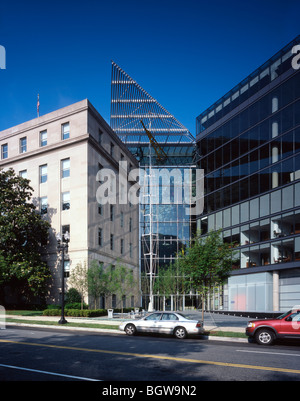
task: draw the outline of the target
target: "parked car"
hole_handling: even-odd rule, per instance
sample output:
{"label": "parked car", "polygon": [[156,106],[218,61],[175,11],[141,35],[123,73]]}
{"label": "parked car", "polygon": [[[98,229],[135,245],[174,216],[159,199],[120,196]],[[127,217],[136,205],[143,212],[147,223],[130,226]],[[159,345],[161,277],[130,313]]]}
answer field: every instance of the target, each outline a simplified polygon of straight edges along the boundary
{"label": "parked car", "polygon": [[295,338],[300,340],[300,310],[291,310],[287,312],[274,319],[257,320],[249,321],[246,330],[246,334],[250,338],[255,339],[258,344],[265,345],[269,345],[273,344],[276,339],[285,338]]}
{"label": "parked car", "polygon": [[124,330],[127,335],[134,335],[138,332],[153,333],[162,333],[174,335],[177,339],[183,339],[187,337],[187,335],[194,334],[200,334],[204,333],[204,330],[202,322],[197,320],[191,320],[179,313],[175,312],[154,312],[142,318],[123,322],[119,327],[120,330]]}

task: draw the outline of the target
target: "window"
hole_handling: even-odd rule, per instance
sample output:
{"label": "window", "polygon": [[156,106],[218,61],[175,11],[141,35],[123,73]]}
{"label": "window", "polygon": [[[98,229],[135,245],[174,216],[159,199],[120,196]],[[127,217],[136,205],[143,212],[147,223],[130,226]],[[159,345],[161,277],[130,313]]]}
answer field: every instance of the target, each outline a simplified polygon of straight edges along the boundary
{"label": "window", "polygon": [[110,148],[110,154],[113,158],[114,154],[114,145],[111,141]]}
{"label": "window", "polygon": [[43,147],[47,145],[47,130],[43,130],[45,131],[41,131],[40,134],[40,147]]}
{"label": "window", "polygon": [[63,159],[61,162],[62,178],[66,178],[70,176],[70,160],[68,157],[67,159]]}
{"label": "window", "polygon": [[19,176],[23,178],[27,179],[27,170],[23,170],[19,172]]}
{"label": "window", "polygon": [[8,157],[8,144],[3,144],[1,147],[1,157],[2,161],[3,159],[7,159]]}
{"label": "window", "polygon": [[40,173],[40,183],[43,183],[47,182],[47,164],[45,165],[43,165],[39,167]]}
{"label": "window", "polygon": [[70,208],[70,192],[66,192],[62,193],[62,210],[69,210]]}
{"label": "window", "polygon": [[129,254],[131,258],[132,256],[132,243],[130,243],[129,246]]}
{"label": "window", "polygon": [[114,205],[110,205],[110,221],[114,221]]}
{"label": "window", "polygon": [[62,124],[62,140],[68,139],[70,136],[69,126],[69,122],[67,123]]}
{"label": "window", "polygon": [[124,214],[122,211],[120,214],[120,226],[123,227],[124,227]]}
{"label": "window", "polygon": [[124,252],[124,239],[121,239],[120,242],[120,253],[123,254]]}
{"label": "window", "polygon": [[130,216],[129,221],[129,232],[132,232],[132,219]]}
{"label": "window", "polygon": [[102,145],[103,136],[103,132],[99,129],[98,136],[98,141],[99,145]]}
{"label": "window", "polygon": [[114,248],[114,236],[112,233],[110,236],[110,249],[113,250]]}
{"label": "window", "polygon": [[103,215],[103,205],[99,203],[98,206],[98,213],[99,215]]}
{"label": "window", "polygon": [[24,137],[20,139],[20,153],[25,153],[27,150],[27,137]]}
{"label": "window", "polygon": [[42,215],[47,213],[48,203],[47,197],[41,197],[40,201],[41,213]]}
{"label": "window", "polygon": [[96,176],[96,180],[101,184],[105,182],[103,181],[105,180],[101,179],[101,172],[99,172],[103,169],[103,165],[100,163],[98,163],[98,171]]}
{"label": "window", "polygon": [[112,294],[112,308],[116,308],[116,295],[114,294]]}
{"label": "window", "polygon": [[102,228],[98,228],[98,245],[101,246],[102,246],[103,241],[102,234]]}

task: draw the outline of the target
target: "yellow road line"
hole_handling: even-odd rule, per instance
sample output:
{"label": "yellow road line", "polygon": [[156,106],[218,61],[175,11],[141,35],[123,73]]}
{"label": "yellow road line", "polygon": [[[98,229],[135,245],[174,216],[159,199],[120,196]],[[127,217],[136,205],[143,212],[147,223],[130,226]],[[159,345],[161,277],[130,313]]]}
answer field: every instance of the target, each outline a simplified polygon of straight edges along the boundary
{"label": "yellow road line", "polygon": [[0,343],[7,343],[25,345],[42,347],[68,350],[89,352],[98,353],[119,355],[128,356],[132,356],[142,358],[147,358],[165,360],[175,361],[180,362],[186,362],[198,364],[203,364],[219,366],[239,368],[268,371],[279,372],[287,373],[300,374],[300,370],[299,370],[271,367],[251,365],[239,364],[232,363],[211,361],[191,359],[187,358],[181,358],[166,356],[162,356],[147,354],[129,353],[131,352],[114,351],[94,349],[75,347],[54,345],[35,343],[23,342],[8,340],[0,340]]}

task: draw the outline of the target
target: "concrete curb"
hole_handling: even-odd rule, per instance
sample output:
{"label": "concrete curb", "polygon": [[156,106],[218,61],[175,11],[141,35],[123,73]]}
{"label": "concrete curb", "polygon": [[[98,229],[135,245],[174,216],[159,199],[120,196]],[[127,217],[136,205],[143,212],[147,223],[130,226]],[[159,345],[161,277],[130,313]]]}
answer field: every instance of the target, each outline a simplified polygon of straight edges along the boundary
{"label": "concrete curb", "polygon": [[[41,328],[45,328],[49,329],[53,328],[56,329],[74,331],[85,331],[97,333],[103,333],[112,334],[125,335],[125,332],[116,329],[93,328],[77,327],[73,327],[61,325],[57,324],[58,325],[48,325],[28,323],[6,322],[4,326],[15,326],[24,327]],[[215,341],[235,342],[244,343],[248,343],[248,339],[246,338],[231,337],[213,336],[202,335],[201,338],[206,340]]]}

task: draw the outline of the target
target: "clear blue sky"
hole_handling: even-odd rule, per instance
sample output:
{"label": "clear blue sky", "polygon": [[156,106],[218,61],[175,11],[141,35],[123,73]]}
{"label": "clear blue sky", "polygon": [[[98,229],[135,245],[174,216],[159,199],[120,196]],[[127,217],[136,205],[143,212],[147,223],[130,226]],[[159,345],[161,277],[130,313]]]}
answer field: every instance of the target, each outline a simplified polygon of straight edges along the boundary
{"label": "clear blue sky", "polygon": [[0,70],[0,131],[36,117],[37,94],[40,93],[40,115],[44,114],[78,101],[87,97],[109,124],[110,114],[111,59],[117,63],[160,103],[195,135],[195,117],[208,107],[299,34],[300,18],[300,4],[298,0],[207,1],[199,0],[83,0],[25,0],[0,0],[0,44],[6,48],[6,70]]}

